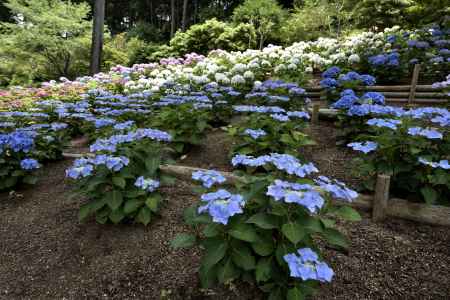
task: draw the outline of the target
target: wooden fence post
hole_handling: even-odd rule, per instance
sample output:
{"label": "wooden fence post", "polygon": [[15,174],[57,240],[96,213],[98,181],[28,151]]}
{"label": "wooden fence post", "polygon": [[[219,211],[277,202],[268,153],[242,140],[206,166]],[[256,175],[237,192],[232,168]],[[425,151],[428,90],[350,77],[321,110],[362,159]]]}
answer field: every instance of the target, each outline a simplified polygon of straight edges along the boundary
{"label": "wooden fence post", "polygon": [[312,114],[311,118],[311,122],[314,124],[318,124],[319,122],[319,112],[320,104],[313,104]]}
{"label": "wooden fence post", "polygon": [[381,174],[380,173],[377,177],[376,181],[375,194],[373,202],[373,206],[372,215],[373,221],[378,222],[382,221],[385,218],[387,205],[389,198],[390,180],[390,176]]}
{"label": "wooden fence post", "polygon": [[414,67],[413,73],[410,90],[408,102],[408,105],[412,105],[414,102],[417,84],[418,82],[419,74],[421,66],[420,64],[415,64]]}

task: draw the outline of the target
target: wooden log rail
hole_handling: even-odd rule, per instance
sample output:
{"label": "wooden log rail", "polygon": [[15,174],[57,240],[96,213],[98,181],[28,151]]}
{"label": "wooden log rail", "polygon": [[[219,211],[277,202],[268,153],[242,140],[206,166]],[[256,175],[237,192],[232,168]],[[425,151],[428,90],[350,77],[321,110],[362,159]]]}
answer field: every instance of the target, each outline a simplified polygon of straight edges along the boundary
{"label": "wooden log rail", "polygon": [[[433,105],[441,105],[449,103],[449,96],[441,90],[434,89],[429,85],[418,85],[412,98],[411,95],[411,85],[406,85],[404,86],[372,86],[364,88],[357,88],[356,90],[374,91],[382,93],[385,97],[387,103],[406,103],[410,104]],[[325,100],[324,95],[325,90],[320,87],[312,87],[308,88],[305,88],[307,97],[311,99],[313,102],[318,101]]]}
{"label": "wooden log rail", "polygon": [[[356,200],[350,203],[345,201],[335,201],[335,205],[348,205],[360,210],[371,210],[373,220],[377,222],[381,222],[387,217],[400,218],[433,225],[450,226],[450,207],[423,204],[421,203],[413,203],[406,200],[394,198],[390,198],[389,193],[390,181],[390,177],[386,175],[378,175],[376,185],[376,190],[374,195],[368,195],[360,194]],[[176,165],[161,165],[161,172],[177,177],[179,180],[192,181],[192,172],[205,169]],[[233,184],[242,181],[242,178],[231,173],[227,172],[220,172],[227,180],[227,184]]]}
{"label": "wooden log rail", "polygon": [[[383,221],[387,217],[391,217],[400,218],[433,225],[450,226],[450,207],[423,204],[421,203],[413,203],[406,200],[394,198],[390,198],[389,193],[390,177],[385,175],[378,175],[376,185],[375,195],[369,195],[361,194],[352,202],[334,200],[335,205],[347,205],[361,210],[372,211],[372,217],[374,221],[379,222]],[[160,169],[162,173],[173,176],[180,180],[187,181],[192,181],[192,172],[200,170],[207,171],[204,169],[188,166],[174,165],[161,165]],[[239,182],[243,182],[243,178],[235,175],[229,172],[219,172],[227,179],[226,184],[234,184]],[[63,156],[69,158],[77,158],[91,156],[93,154],[83,154],[63,153]]]}
{"label": "wooden log rail", "polygon": [[[412,105],[418,104],[421,105],[443,105],[449,103],[449,95],[445,93],[440,89],[433,88],[433,85],[418,85],[418,82],[421,65],[415,65],[410,85],[386,86],[377,86],[357,87],[356,91],[373,91],[382,93],[385,97],[387,103],[398,103]],[[313,101],[322,101],[326,100],[325,94],[326,90],[319,86],[315,86],[313,87],[306,87],[306,96]]]}

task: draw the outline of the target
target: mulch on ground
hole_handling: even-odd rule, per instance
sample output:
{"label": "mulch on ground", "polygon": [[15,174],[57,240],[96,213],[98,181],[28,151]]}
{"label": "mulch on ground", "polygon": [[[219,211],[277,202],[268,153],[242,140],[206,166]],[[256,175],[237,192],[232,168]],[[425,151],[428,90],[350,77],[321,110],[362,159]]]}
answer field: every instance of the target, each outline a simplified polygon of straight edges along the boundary
{"label": "mulch on ground", "polygon": [[[259,299],[260,295],[254,288],[239,283],[206,291],[201,289],[196,275],[201,253],[200,249],[172,250],[168,243],[178,232],[188,232],[189,228],[183,224],[182,214],[185,208],[199,200],[192,192],[189,183],[179,181],[176,185],[164,189],[166,201],[159,218],[146,227],[139,225],[100,225],[91,220],[80,225],[77,218],[78,209],[83,200],[69,197],[71,185],[64,177],[64,170],[71,165],[71,159],[46,165],[40,172],[40,182],[34,187],[23,189],[11,194],[5,193],[0,194],[0,299]],[[315,299],[448,299],[450,294],[450,233],[448,228],[430,226],[399,220],[390,219],[381,224],[374,224],[367,215],[363,214],[363,222],[338,224],[351,240],[351,246],[347,254],[325,247],[324,254],[336,273],[335,280],[330,284],[324,284]],[[322,154],[319,150],[327,151],[324,145],[333,140],[333,132],[324,123],[325,128],[314,126],[310,132],[315,139],[321,139],[315,149],[305,150],[305,157],[312,160],[324,174],[350,183],[348,160],[352,156],[351,152]],[[231,144],[219,129],[208,136],[207,142],[190,153],[179,164],[230,171],[228,154]]]}

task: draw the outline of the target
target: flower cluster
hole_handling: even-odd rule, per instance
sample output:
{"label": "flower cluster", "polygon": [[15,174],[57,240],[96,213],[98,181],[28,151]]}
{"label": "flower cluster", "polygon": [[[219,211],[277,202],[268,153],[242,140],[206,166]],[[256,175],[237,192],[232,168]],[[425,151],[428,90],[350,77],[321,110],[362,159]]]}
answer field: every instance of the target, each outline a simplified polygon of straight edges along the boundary
{"label": "flower cluster", "polygon": [[319,192],[315,190],[313,186],[309,184],[305,184],[293,183],[276,179],[273,184],[269,186],[267,191],[267,195],[273,197],[277,201],[282,200],[287,203],[295,203],[305,207],[309,212],[314,213],[321,209],[325,202]]}
{"label": "flower cluster", "polygon": [[199,170],[192,173],[192,179],[199,181],[201,181],[203,186],[207,188],[211,188],[215,183],[219,184],[223,183],[227,180],[226,179],[220,172],[213,170],[207,170],[205,171]]}
{"label": "flower cluster", "polygon": [[303,164],[296,158],[291,155],[285,154],[272,153],[269,155],[255,157],[244,155],[237,155],[232,158],[232,165],[234,166],[245,165],[243,166],[258,167],[263,166],[269,163],[274,165],[278,170],[284,171],[290,175],[295,175],[302,178],[310,174],[319,171],[312,163]]}
{"label": "flower cluster", "polygon": [[248,135],[254,139],[257,139],[266,135],[268,134],[263,130],[261,129],[255,129],[257,130],[251,129],[246,129],[244,132],[244,134]]}
{"label": "flower cluster", "polygon": [[120,171],[121,169],[129,164],[129,158],[122,156],[114,156],[102,154],[96,156],[93,158],[82,158],[75,160],[73,166],[66,171],[66,176],[73,179],[77,179],[87,177],[92,175],[95,166],[99,166],[104,165],[108,169],[114,172]]}
{"label": "flower cluster", "polygon": [[115,152],[118,145],[126,143],[130,143],[138,141],[146,138],[158,141],[163,141],[167,142],[172,140],[171,135],[163,131],[158,130],[149,128],[142,128],[122,135],[114,135],[106,139],[100,139],[90,146],[90,151],[93,152],[107,151],[111,152]]}
{"label": "flower cluster", "polygon": [[367,141],[363,143],[357,142],[349,143],[347,146],[353,149],[353,150],[360,151],[366,154],[375,150],[378,148],[378,144],[374,142],[370,141]]}
{"label": "flower cluster", "polygon": [[147,178],[147,179],[142,176],[141,176],[137,178],[134,184],[137,187],[148,192],[153,192],[160,186],[160,182],[159,181]]}
{"label": "flower cluster", "polygon": [[419,127],[410,127],[412,128],[408,128],[408,134],[412,136],[422,136],[427,138],[428,139],[441,139],[443,138],[443,134],[440,132],[434,129],[423,128]]}
{"label": "flower cluster", "polygon": [[314,251],[308,248],[297,249],[297,253],[286,254],[283,258],[288,265],[290,272],[290,276],[296,278],[300,278],[305,281],[308,280],[314,280],[322,282],[331,282],[334,275],[333,270],[325,263],[319,260],[318,255]]}
{"label": "flower cluster", "polygon": [[243,208],[245,204],[244,200],[242,196],[238,194],[233,194],[223,189],[219,189],[218,191],[205,194],[201,195],[201,200],[206,203],[206,204],[198,208],[198,213],[202,213],[207,212],[212,217],[214,222],[220,223],[226,225],[228,222],[229,218],[237,214],[241,214],[243,212]]}

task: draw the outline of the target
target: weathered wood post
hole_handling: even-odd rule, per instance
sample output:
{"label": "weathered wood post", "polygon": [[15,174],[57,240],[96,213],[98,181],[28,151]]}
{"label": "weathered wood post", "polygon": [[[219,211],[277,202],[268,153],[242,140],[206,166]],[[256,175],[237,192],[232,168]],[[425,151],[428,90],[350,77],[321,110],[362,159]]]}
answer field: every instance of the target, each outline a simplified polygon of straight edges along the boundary
{"label": "weathered wood post", "polygon": [[319,122],[319,112],[320,104],[313,104],[311,120],[312,124],[318,124]]}
{"label": "weathered wood post", "polygon": [[389,199],[390,180],[390,176],[381,174],[378,174],[376,181],[375,194],[373,202],[372,215],[373,221],[378,222],[383,221],[386,215],[387,204]]}
{"label": "weathered wood post", "polygon": [[415,64],[414,68],[413,73],[410,90],[408,101],[408,105],[411,106],[414,102],[416,91],[417,84],[418,82],[419,74],[421,66],[420,64]]}
{"label": "weathered wood post", "polygon": [[101,60],[102,53],[103,47],[103,33],[104,29],[105,9],[105,0],[95,0],[94,6],[93,19],[93,26],[92,41],[91,54],[90,71],[91,75],[93,75],[100,72]]}

